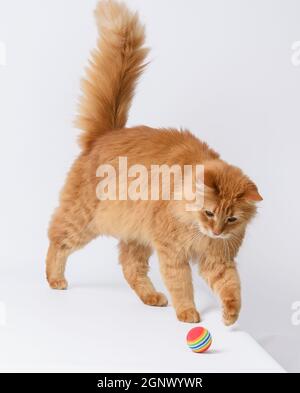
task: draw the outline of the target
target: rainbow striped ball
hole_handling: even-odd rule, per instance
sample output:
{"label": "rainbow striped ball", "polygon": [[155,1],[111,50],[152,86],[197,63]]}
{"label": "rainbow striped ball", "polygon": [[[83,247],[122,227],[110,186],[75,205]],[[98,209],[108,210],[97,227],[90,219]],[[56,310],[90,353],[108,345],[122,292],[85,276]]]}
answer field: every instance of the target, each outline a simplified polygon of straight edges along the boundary
{"label": "rainbow striped ball", "polygon": [[187,343],[190,349],[194,352],[198,353],[202,353],[208,350],[212,343],[212,339],[211,335],[209,331],[203,327],[195,327],[188,332],[187,337]]}

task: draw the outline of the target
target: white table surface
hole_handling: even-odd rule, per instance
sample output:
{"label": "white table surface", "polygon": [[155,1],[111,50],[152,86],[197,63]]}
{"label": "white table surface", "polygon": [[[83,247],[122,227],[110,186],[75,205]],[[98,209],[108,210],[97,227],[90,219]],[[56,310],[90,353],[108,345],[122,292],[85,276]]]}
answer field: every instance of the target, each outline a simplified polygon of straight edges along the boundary
{"label": "white table surface", "polygon": [[49,371],[142,372],[284,372],[281,366],[274,360],[246,333],[236,327],[226,328],[221,321],[220,309],[202,303],[202,325],[209,329],[213,338],[211,349],[206,354],[193,354],[186,344],[185,338],[188,331],[193,325],[178,322],[172,307],[156,308],[143,305],[126,284],[73,284],[68,291],[53,291],[48,288],[39,271],[0,270],[0,301],[2,312],[0,328],[0,371]]}

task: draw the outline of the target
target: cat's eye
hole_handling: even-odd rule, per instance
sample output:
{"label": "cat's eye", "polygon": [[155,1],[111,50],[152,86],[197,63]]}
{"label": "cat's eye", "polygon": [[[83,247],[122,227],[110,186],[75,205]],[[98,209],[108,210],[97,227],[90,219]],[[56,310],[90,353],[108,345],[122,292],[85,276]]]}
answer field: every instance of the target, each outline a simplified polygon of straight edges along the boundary
{"label": "cat's eye", "polygon": [[238,220],[237,219],[236,217],[230,217],[226,220],[231,223],[232,223]]}
{"label": "cat's eye", "polygon": [[213,217],[214,215],[214,213],[210,211],[206,210],[205,209],[205,214],[209,217]]}

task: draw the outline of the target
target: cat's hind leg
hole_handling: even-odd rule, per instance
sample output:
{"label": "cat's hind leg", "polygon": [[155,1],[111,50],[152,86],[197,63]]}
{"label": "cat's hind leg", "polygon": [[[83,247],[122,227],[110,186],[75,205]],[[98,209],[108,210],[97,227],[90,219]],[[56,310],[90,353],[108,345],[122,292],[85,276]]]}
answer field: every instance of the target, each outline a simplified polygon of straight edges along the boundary
{"label": "cat's hind leg", "polygon": [[127,242],[121,241],[119,245],[119,250],[120,252],[119,257],[122,267],[124,276],[131,287],[145,304],[153,306],[166,306],[168,303],[167,299],[164,294],[157,292],[148,276],[149,265],[148,260],[152,253],[151,247],[144,246],[134,241]]}
{"label": "cat's hind leg", "polygon": [[72,209],[61,206],[55,214],[50,225],[49,232],[50,245],[49,246],[46,262],[46,274],[50,287],[54,289],[67,289],[68,284],[65,278],[65,269],[68,257],[76,250],[83,247],[97,236],[93,219],[91,215],[82,207],[79,214],[77,209]]}

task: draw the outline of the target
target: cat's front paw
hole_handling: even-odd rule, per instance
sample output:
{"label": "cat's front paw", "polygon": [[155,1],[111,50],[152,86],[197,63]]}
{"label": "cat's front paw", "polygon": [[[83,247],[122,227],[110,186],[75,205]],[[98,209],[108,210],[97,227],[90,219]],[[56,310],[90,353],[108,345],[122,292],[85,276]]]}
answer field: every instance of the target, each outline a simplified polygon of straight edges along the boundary
{"label": "cat's front paw", "polygon": [[177,316],[178,320],[183,322],[190,323],[196,323],[200,322],[200,315],[196,309],[194,308],[190,308],[188,309],[183,311],[177,314]]}
{"label": "cat's front paw", "polygon": [[241,306],[240,304],[240,300],[235,298],[230,298],[232,299],[227,299],[223,304],[223,321],[226,326],[229,326],[234,324],[237,320],[238,319]]}
{"label": "cat's front paw", "polygon": [[157,292],[153,292],[142,297],[142,301],[147,305],[159,307],[164,307],[168,305],[168,301],[166,297],[163,293]]}
{"label": "cat's front paw", "polygon": [[50,286],[52,289],[61,290],[66,290],[68,286],[68,284],[66,280],[64,279],[49,279],[48,281]]}
{"label": "cat's front paw", "polygon": [[233,314],[229,314],[225,312],[223,312],[223,321],[226,326],[229,326],[234,324],[237,320],[239,316],[239,314],[237,313]]}

